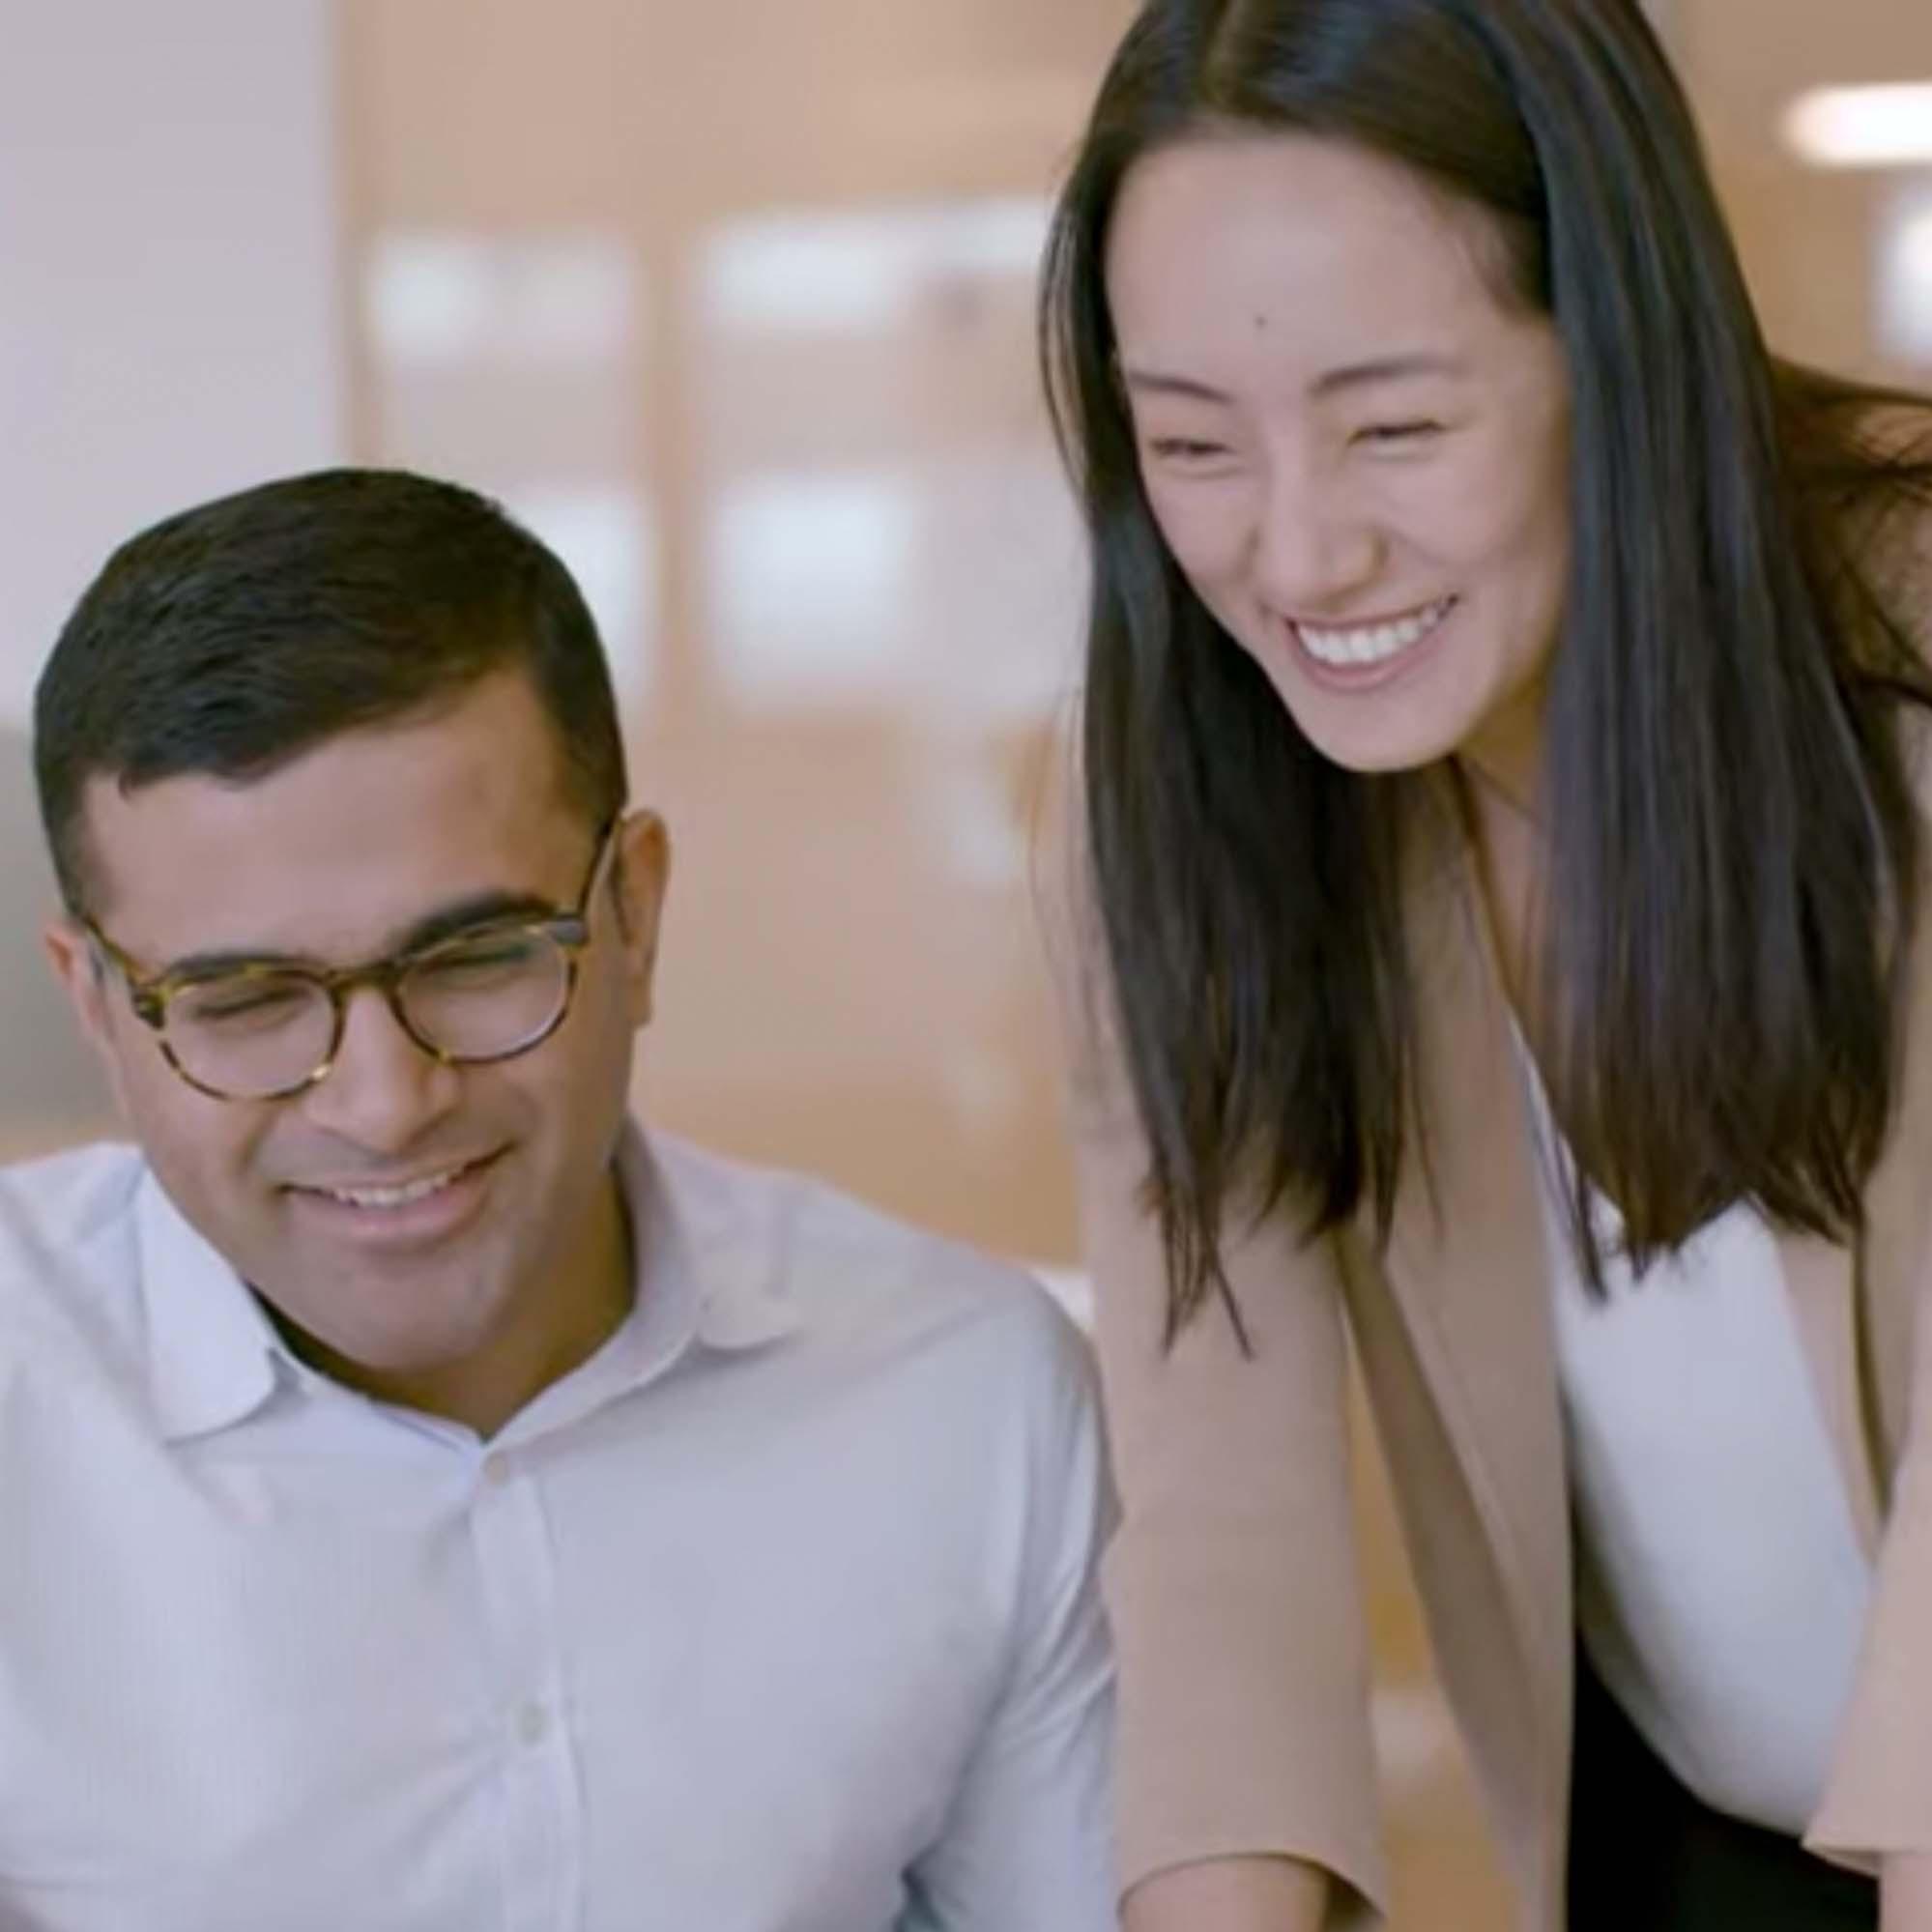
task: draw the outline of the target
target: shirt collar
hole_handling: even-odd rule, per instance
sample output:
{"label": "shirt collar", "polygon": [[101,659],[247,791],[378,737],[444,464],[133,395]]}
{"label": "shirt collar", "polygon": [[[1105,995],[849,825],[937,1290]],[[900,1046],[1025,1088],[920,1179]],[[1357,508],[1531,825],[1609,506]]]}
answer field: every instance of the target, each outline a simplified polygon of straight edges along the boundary
{"label": "shirt collar", "polygon": [[225,1260],[182,1215],[150,1168],[138,1188],[135,1208],[141,1293],[146,1315],[148,1370],[154,1410],[163,1439],[173,1442],[216,1431],[244,1419],[264,1403],[278,1385],[277,1360],[287,1353],[267,1315]]}
{"label": "shirt collar", "polygon": [[653,1295],[669,1296],[664,1283],[689,1283],[695,1295],[695,1340],[706,1348],[729,1352],[760,1347],[794,1334],[801,1323],[798,1310],[779,1292],[786,1252],[782,1229],[750,1209],[741,1176],[667,1137],[649,1137],[635,1121],[628,1125],[619,1150],[619,1171],[629,1207],[636,1252],[639,1310],[648,1310]]}
{"label": "shirt collar", "polygon": [[[673,1140],[658,1148],[634,1120],[621,1136],[616,1161],[633,1229],[635,1298],[633,1312],[594,1363],[609,1393],[640,1386],[675,1366],[692,1344],[726,1353],[764,1347],[797,1332],[799,1313],[777,1290],[784,1256],[783,1230],[745,1210],[742,1189]],[[254,1414],[283,1382],[308,1376],[229,1262],[185,1219],[150,1168],[138,1189],[136,1208],[141,1287],[146,1312],[150,1389],[160,1433],[170,1443],[217,1431]],[[547,1406],[548,1390],[525,1413]]]}

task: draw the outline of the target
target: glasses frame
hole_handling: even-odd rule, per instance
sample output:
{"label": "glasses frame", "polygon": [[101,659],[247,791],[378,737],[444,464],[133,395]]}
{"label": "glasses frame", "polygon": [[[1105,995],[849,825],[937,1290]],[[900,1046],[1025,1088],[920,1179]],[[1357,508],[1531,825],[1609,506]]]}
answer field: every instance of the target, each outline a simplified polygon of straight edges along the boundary
{"label": "glasses frame", "polygon": [[[578,984],[581,955],[591,942],[590,916],[595,890],[623,815],[621,809],[605,820],[599,829],[587,875],[573,906],[535,917],[488,920],[424,944],[352,966],[334,968],[275,962],[241,962],[216,972],[187,970],[149,973],[84,913],[80,925],[122,980],[131,1011],[155,1035],[158,1049],[174,1074],[192,1089],[217,1101],[242,1104],[292,1098],[316,1086],[333,1070],[346,1032],[348,996],[364,986],[380,991],[397,1025],[418,1050],[442,1066],[496,1065],[533,1051],[554,1035],[567,1019]],[[328,1047],[318,1063],[296,1081],[258,1095],[231,1095],[199,1080],[182,1065],[166,1034],[170,1002],[189,987],[230,978],[299,978],[316,985],[331,1001],[332,1028]],[[542,935],[561,946],[565,958],[565,981],[556,1013],[540,1030],[515,1045],[489,1054],[454,1053],[426,1039],[410,1020],[400,996],[400,984],[413,969],[441,952],[489,935]]]}

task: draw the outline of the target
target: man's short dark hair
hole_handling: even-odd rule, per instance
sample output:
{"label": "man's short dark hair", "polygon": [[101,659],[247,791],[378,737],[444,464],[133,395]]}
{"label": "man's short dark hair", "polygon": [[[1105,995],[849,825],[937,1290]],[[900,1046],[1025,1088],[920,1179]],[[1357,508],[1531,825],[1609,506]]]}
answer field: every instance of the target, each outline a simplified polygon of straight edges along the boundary
{"label": "man's short dark hair", "polygon": [[105,775],[126,791],[188,773],[244,781],[265,775],[327,739],[457,696],[492,674],[508,670],[526,678],[555,730],[559,772],[570,801],[595,822],[621,808],[627,790],[622,744],[608,668],[594,622],[563,563],[494,504],[464,488],[397,471],[337,469],[275,481],[181,512],[126,542],[108,561],[65,625],[36,688],[34,759],[43,822],[63,896],[72,911],[86,908],[90,881],[81,805],[89,780]]}

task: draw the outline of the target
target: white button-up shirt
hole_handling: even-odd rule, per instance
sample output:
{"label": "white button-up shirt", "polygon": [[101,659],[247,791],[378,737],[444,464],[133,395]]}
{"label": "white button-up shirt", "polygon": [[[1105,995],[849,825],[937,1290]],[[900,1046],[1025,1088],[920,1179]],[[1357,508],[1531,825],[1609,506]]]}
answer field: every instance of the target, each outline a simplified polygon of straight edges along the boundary
{"label": "white button-up shirt", "polygon": [[620,1160],[639,1256],[635,1312],[604,1347],[491,1438],[356,1395],[296,1361],[232,1270],[181,1218],[133,1150],[104,1147],[0,1172],[0,1927],[6,1932],[1091,1932],[1113,1925],[1107,1816],[1111,1679],[1094,1584],[1108,1504],[1085,1345],[1031,1283],[805,1182],[741,1169],[633,1131]]}

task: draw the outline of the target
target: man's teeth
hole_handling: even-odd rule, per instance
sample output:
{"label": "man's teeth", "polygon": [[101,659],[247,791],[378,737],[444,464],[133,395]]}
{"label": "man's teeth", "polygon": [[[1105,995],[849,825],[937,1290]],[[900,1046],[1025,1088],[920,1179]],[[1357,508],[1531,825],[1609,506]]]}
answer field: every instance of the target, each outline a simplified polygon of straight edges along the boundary
{"label": "man's teeth", "polygon": [[442,1190],[457,1178],[465,1169],[458,1168],[399,1186],[354,1189],[329,1189],[324,1191],[333,1199],[359,1208],[385,1209],[400,1207],[424,1198]]}
{"label": "man's teeth", "polygon": [[1435,629],[1453,607],[1455,598],[1446,598],[1407,618],[1386,624],[1341,629],[1324,629],[1297,623],[1296,631],[1307,651],[1321,663],[1342,669],[1383,663],[1419,643]]}

